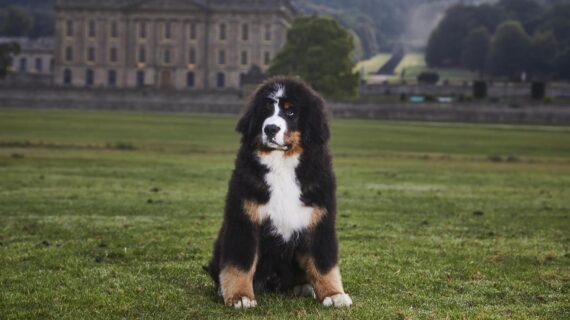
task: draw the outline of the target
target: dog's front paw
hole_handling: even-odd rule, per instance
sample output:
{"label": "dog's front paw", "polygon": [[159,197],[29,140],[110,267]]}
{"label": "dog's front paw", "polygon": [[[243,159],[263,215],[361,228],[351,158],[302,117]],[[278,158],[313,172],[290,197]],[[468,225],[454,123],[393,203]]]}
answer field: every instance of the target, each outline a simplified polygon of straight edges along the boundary
{"label": "dog's front paw", "polygon": [[327,307],[333,306],[338,307],[348,307],[352,305],[352,300],[348,294],[343,293],[340,293],[327,297],[323,300],[322,304]]}
{"label": "dog's front paw", "polygon": [[226,303],[227,306],[232,306],[237,309],[243,308],[244,309],[252,308],[257,306],[257,303],[255,299],[251,299],[247,297],[243,296],[244,297],[239,297],[227,299],[225,303]]}
{"label": "dog's front paw", "polygon": [[316,298],[316,296],[315,292],[313,288],[310,284],[306,284],[302,285],[299,285],[294,287],[293,291],[296,296],[307,296],[311,297]]}

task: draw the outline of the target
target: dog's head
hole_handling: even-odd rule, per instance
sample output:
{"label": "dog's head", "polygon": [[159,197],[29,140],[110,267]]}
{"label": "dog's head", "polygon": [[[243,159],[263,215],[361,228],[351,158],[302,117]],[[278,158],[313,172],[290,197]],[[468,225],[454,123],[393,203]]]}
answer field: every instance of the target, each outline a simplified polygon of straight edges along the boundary
{"label": "dog's head", "polygon": [[253,95],[237,125],[237,131],[242,134],[242,143],[254,146],[263,151],[281,150],[291,153],[299,152],[305,148],[318,145],[325,145],[330,137],[329,129],[325,112],[323,99],[305,83],[295,78],[283,77],[277,77],[268,80],[259,87]]}

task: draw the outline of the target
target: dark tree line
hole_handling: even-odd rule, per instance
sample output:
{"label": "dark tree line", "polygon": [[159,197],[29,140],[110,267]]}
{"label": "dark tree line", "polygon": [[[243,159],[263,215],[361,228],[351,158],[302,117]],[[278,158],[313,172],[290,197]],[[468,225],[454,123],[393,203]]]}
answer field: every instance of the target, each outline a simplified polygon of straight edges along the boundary
{"label": "dark tree line", "polygon": [[35,11],[16,5],[11,5],[0,9],[0,36],[11,37],[27,37],[34,38],[53,35],[54,27],[54,22],[53,15],[49,12],[39,11]]}
{"label": "dark tree line", "polygon": [[493,5],[469,6],[460,5],[450,8],[436,29],[432,32],[426,51],[426,61],[430,67],[456,67],[503,77],[516,77],[524,73],[533,78],[540,79],[556,78],[570,80],[570,2],[563,0],[555,0],[538,2],[534,0],[502,0]]}

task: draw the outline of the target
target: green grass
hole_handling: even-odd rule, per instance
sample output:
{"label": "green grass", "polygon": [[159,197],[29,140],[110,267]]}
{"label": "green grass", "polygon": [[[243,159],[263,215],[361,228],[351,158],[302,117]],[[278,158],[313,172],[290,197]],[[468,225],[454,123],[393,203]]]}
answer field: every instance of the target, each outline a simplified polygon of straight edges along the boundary
{"label": "green grass", "polygon": [[425,67],[426,65],[425,58],[424,54],[414,53],[410,54],[406,54],[405,56],[397,67],[396,66],[395,73],[400,75],[402,71],[410,67]]}
{"label": "green grass", "polygon": [[496,125],[473,125],[342,120],[334,120],[332,149],[337,177],[339,211],[337,224],[341,250],[341,267],[345,288],[355,301],[352,309],[328,310],[309,298],[296,298],[288,295],[258,295],[259,308],[240,312],[224,306],[200,266],[207,261],[222,217],[224,198],[239,138],[233,131],[235,118],[170,114],[37,111],[0,109],[0,318],[7,319],[136,319],[268,318],[339,319],[569,319],[570,310],[570,128]]}
{"label": "green grass", "polygon": [[371,75],[375,74],[379,69],[383,65],[388,61],[392,54],[378,54],[373,57],[369,59],[361,61],[357,63],[354,69],[355,72],[362,72],[365,79],[366,79]]}

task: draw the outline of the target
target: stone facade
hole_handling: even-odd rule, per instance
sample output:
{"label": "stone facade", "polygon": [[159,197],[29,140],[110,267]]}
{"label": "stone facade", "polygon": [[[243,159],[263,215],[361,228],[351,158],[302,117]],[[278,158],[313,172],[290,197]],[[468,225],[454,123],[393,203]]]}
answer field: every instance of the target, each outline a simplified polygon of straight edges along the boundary
{"label": "stone facade", "polygon": [[286,32],[296,12],[287,0],[140,0],[58,0],[56,7],[56,42],[54,80],[56,84],[83,87],[113,87],[120,88],[153,87],[164,89],[190,89],[199,90],[222,89],[240,89],[242,76],[255,64],[264,70],[286,41]]}
{"label": "stone facade", "polygon": [[10,73],[14,75],[42,75],[47,76],[53,73],[54,66],[53,53],[55,45],[53,38],[40,38],[36,39],[22,38],[13,38],[8,37],[4,38],[0,38],[0,43],[18,43],[20,47],[20,53],[13,57],[11,66],[9,68]]}

